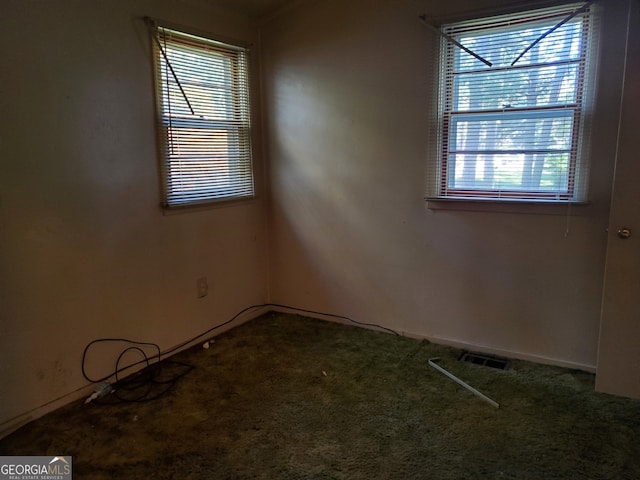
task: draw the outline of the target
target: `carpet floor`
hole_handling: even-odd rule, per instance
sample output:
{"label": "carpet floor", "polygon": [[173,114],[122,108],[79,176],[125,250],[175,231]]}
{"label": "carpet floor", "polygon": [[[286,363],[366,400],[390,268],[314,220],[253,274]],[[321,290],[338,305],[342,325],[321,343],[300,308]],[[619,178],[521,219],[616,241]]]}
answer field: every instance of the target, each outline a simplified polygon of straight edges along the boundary
{"label": "carpet floor", "polygon": [[[514,360],[506,371],[457,361],[461,351],[426,342],[288,314],[270,313],[218,336],[209,349],[193,348],[171,358],[194,366],[164,395],[145,403],[122,403],[113,394],[88,405],[79,400],[32,422],[0,441],[0,455],[73,455],[74,479],[474,479],[640,479],[640,402],[594,392],[594,378],[592,374]],[[428,365],[431,357],[440,357],[438,364],[501,404],[496,409]],[[181,365],[173,364],[162,374],[169,375]]]}

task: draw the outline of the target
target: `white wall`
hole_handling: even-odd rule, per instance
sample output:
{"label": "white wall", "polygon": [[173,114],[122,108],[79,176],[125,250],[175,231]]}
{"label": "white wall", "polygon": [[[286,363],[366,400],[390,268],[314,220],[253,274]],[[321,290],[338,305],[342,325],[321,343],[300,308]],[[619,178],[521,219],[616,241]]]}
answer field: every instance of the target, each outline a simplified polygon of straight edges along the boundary
{"label": "white wall", "polygon": [[[267,301],[265,188],[259,135],[255,142],[258,198],[252,201],[166,216],[161,210],[155,138],[153,82],[149,37],[140,18],[147,15],[227,37],[256,42],[256,25],[237,14],[207,6],[198,0],[133,0],[129,1],[41,0],[4,0],[0,11],[0,147],[0,431],[41,412],[32,410],[87,385],[79,370],[83,346],[97,337],[121,337],[158,343],[164,350],[226,320],[243,307]],[[109,355],[93,360],[94,373],[112,371],[115,358]],[[208,276],[209,296],[197,299],[196,278]]]}
{"label": "white wall", "polygon": [[593,369],[596,359],[604,254],[622,69],[621,2],[613,1],[605,12],[602,56],[594,127],[590,206],[509,213],[428,209],[423,199],[426,193],[426,154],[432,146],[427,135],[429,109],[434,100],[428,85],[436,66],[429,52],[437,37],[418,22],[418,14],[451,15],[512,2],[353,0],[310,1],[265,25],[262,33],[271,195],[270,211],[271,285],[273,301],[347,316],[416,335],[525,358]]}

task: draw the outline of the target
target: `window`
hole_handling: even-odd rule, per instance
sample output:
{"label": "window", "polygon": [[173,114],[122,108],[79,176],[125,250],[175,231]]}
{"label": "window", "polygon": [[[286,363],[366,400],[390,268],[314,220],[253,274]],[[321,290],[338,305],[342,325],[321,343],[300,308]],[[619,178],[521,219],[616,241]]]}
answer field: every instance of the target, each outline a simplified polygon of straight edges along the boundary
{"label": "window", "polygon": [[589,74],[593,47],[593,14],[588,3],[582,3],[446,25],[442,27],[440,66],[438,134],[438,157],[432,177],[433,197],[444,198],[570,202],[585,200],[588,163],[586,146],[588,117],[588,100],[591,96],[592,82]]}
{"label": "window", "polygon": [[254,195],[252,168],[250,112],[247,53],[245,49],[161,27],[153,28],[153,39],[161,164],[164,207],[173,207],[250,197]]}

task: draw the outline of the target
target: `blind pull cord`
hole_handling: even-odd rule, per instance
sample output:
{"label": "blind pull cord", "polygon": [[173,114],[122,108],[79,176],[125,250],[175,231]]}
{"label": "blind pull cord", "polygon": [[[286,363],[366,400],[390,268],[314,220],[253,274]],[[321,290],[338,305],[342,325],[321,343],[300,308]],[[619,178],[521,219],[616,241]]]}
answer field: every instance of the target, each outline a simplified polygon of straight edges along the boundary
{"label": "blind pull cord", "polygon": [[195,112],[185,92],[169,59],[158,38],[158,30],[154,23],[149,17],[145,17],[145,21],[152,32],[152,36],[155,41],[169,68],[179,88],[181,93],[187,104],[190,110],[192,115],[195,115]]}
{"label": "blind pull cord", "polygon": [[577,9],[571,13],[565,18],[556,25],[540,36],[526,48],[518,56],[510,65],[513,66],[531,49],[541,41],[556,30],[579,14],[584,13],[590,6],[594,2],[591,0],[581,7]]}
{"label": "blind pull cord", "polygon": [[434,31],[451,43],[477,59],[489,67],[493,66],[491,62],[485,59],[460,43],[452,37],[443,32],[438,28],[431,24],[426,21],[427,15],[422,15],[418,17],[423,25]]}
{"label": "blind pull cord", "polygon": [[[174,148],[173,135],[170,133],[173,132],[173,124],[172,120],[173,118],[171,106],[171,97],[169,81],[169,76],[168,71],[169,63],[165,62],[164,68],[166,93],[167,99],[167,103],[169,130],[169,139],[168,146],[170,155],[174,155]],[[164,35],[163,40],[165,48],[166,50],[166,37]],[[155,35],[153,31],[151,35]]]}
{"label": "blind pull cord", "polygon": [[153,37],[157,44],[178,86],[192,114],[192,115],[196,115],[189,100],[168,58],[156,34]]}

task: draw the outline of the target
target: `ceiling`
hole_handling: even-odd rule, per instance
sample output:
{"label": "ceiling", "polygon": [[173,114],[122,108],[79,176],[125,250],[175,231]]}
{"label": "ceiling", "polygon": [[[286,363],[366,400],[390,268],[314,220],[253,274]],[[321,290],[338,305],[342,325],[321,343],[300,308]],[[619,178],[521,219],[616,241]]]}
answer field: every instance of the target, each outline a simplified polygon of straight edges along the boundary
{"label": "ceiling", "polygon": [[300,0],[209,0],[209,2],[231,9],[241,12],[253,18],[264,18],[275,14],[279,11],[298,2]]}

